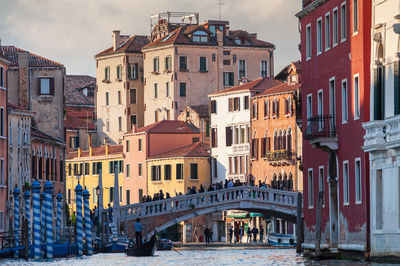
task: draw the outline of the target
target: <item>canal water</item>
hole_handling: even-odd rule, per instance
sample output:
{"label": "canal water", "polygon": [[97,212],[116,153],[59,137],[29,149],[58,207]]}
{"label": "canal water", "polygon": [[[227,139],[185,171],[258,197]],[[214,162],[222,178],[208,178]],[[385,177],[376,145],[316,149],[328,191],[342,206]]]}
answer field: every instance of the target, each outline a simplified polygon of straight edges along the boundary
{"label": "canal water", "polygon": [[71,266],[75,265],[82,266],[97,266],[104,265],[108,266],[117,265],[154,265],[158,266],[171,265],[183,265],[188,266],[203,265],[201,266],[210,265],[372,265],[368,263],[344,261],[324,261],[316,262],[304,259],[301,255],[297,255],[294,249],[235,249],[220,248],[209,250],[182,250],[178,252],[174,251],[157,251],[156,256],[150,257],[128,257],[123,254],[97,254],[90,257],[63,259],[56,259],[52,262],[41,262],[7,259],[0,259],[0,265],[66,265]]}

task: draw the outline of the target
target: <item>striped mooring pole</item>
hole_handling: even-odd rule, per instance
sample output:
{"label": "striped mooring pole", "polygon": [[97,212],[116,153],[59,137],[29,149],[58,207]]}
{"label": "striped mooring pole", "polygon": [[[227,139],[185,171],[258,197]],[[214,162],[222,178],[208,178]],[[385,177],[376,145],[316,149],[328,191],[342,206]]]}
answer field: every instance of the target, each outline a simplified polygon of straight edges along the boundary
{"label": "striped mooring pole", "polygon": [[44,191],[40,194],[41,210],[41,246],[42,258],[44,257],[45,253],[45,247],[43,250],[43,245],[45,245],[46,241],[46,235],[45,237],[46,231],[46,222],[45,203],[45,193]]}
{"label": "striped mooring pole", "polygon": [[53,217],[52,196],[52,192],[53,186],[51,182],[47,181],[44,187],[45,191],[45,202],[44,207],[45,205],[46,223],[46,254],[48,259],[53,259]]}
{"label": "striped mooring pole", "polygon": [[83,235],[82,216],[82,186],[78,183],[79,184],[75,187],[76,197],[76,240],[78,251],[78,256],[82,256],[83,254]]}
{"label": "striped mooring pole", "polygon": [[[20,224],[19,210],[20,202],[20,189],[16,186],[13,193],[14,195],[14,234],[15,246],[17,247],[19,246]],[[17,258],[19,257],[19,252],[17,249],[14,254],[14,257]]]}
{"label": "striped mooring pole", "polygon": [[62,201],[63,197],[61,193],[58,193],[56,198],[57,200],[57,218],[56,225],[57,229],[56,231],[57,241],[60,241],[61,237],[61,217]]}
{"label": "striped mooring pole", "polygon": [[40,184],[39,182],[35,180],[32,184],[32,189],[33,211],[33,233],[34,237],[33,241],[34,247],[34,256],[35,260],[40,260],[42,255],[41,250],[41,225],[40,214],[41,216],[40,209]]}
{"label": "striped mooring pole", "polygon": [[[31,231],[30,206],[30,196],[31,196],[29,191],[28,190],[24,192],[25,206],[25,216],[27,220],[28,226],[28,230],[27,234],[28,240],[28,245],[32,244],[31,243]],[[28,247],[28,257],[30,257],[30,250]]]}
{"label": "striped mooring pole", "polygon": [[86,188],[83,192],[84,205],[84,209],[85,229],[85,235],[87,247],[87,255],[90,256],[93,254],[92,239],[92,226],[90,214],[89,202],[90,194],[88,190]]}

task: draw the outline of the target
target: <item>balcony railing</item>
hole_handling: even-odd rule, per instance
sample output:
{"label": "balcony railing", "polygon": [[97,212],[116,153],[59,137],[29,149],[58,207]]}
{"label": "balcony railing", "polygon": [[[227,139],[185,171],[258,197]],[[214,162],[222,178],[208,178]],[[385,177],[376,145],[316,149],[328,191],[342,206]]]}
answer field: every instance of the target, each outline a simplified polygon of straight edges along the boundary
{"label": "balcony railing", "polygon": [[318,138],[332,138],[336,137],[336,135],[335,116],[331,115],[318,115],[308,119],[307,123],[307,127],[306,131],[304,135],[304,139],[309,140],[310,140]]}
{"label": "balcony railing", "polygon": [[277,161],[292,160],[293,156],[294,153],[292,151],[288,150],[279,150],[277,151],[268,152],[265,154],[265,158],[269,161]]}

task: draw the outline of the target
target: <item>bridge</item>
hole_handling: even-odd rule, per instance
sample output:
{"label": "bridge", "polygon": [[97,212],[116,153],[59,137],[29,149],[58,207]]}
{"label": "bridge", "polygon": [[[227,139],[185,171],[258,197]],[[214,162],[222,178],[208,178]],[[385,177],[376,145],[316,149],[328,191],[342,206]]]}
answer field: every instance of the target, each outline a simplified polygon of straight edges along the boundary
{"label": "bridge", "polygon": [[301,193],[248,186],[241,186],[231,188],[196,194],[180,196],[162,200],[121,206],[114,210],[115,218],[127,228],[127,233],[133,233],[133,224],[138,217],[146,226],[145,230],[151,234],[155,231],[160,231],[166,229],[173,225],[191,218],[209,213],[227,210],[243,210],[261,213],[267,216],[272,216],[284,219],[297,224],[302,221],[302,204]]}

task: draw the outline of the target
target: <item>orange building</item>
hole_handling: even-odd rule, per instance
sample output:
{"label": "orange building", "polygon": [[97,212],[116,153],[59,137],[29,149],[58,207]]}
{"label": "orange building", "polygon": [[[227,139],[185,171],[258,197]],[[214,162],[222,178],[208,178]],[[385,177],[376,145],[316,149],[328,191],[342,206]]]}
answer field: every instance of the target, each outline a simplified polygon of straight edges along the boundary
{"label": "orange building", "polygon": [[181,121],[163,120],[138,129],[134,126],[132,131],[126,132],[123,137],[124,154],[125,156],[124,160],[125,170],[123,193],[126,195],[123,199],[123,204],[129,204],[138,203],[147,192],[147,170],[146,160],[153,156],[180,148],[199,141],[200,139],[200,133],[198,129],[189,123]]}
{"label": "orange building", "polygon": [[251,173],[257,185],[260,181],[265,183],[272,188],[297,191],[302,191],[302,173],[301,169],[302,145],[302,133],[296,122],[296,100],[298,97],[301,84],[298,84],[299,74],[296,70],[296,64],[292,63],[287,70],[287,78],[286,82],[275,86],[253,96],[251,100],[252,111],[251,124],[252,139],[251,148]]}

